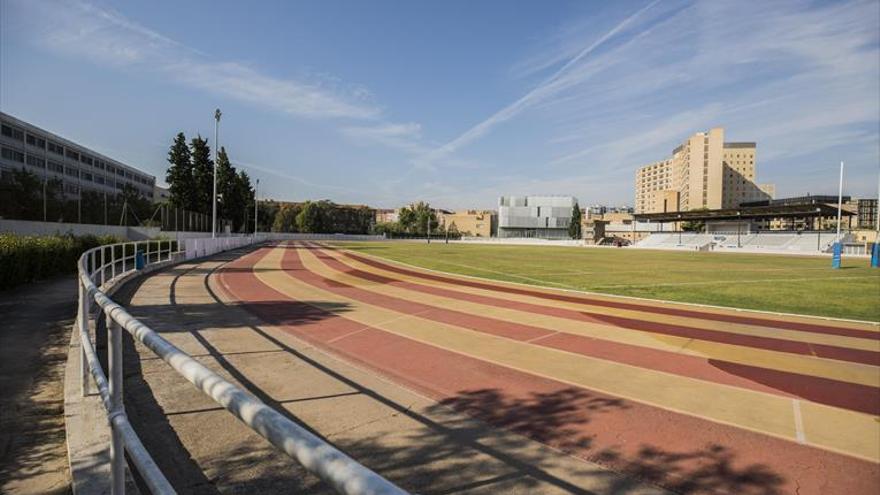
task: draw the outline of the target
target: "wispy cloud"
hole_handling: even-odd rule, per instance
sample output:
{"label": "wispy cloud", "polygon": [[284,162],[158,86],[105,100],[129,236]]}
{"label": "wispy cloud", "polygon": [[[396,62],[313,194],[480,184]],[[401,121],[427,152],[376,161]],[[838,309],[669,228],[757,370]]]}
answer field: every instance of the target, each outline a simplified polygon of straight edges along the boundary
{"label": "wispy cloud", "polygon": [[319,199],[314,194],[314,189],[326,193],[345,193],[350,195],[355,198],[361,191],[357,189],[331,184],[318,183],[283,171],[282,167],[269,167],[235,160],[232,164],[237,167],[253,173],[254,170],[280,178],[295,182],[303,186],[310,188],[310,195],[296,194],[300,197],[304,196],[309,199]]}
{"label": "wispy cloud", "polygon": [[96,63],[151,73],[189,87],[207,91],[214,94],[283,111],[292,115],[311,118],[340,118],[370,120],[380,117],[381,108],[371,101],[370,95],[360,87],[341,88],[334,82],[287,79],[275,77],[236,61],[218,60],[130,20],[118,13],[81,1],[17,1],[14,6],[23,12],[18,18],[25,20],[34,19],[27,27],[37,41],[53,51],[86,58]]}
{"label": "wispy cloud", "polygon": [[422,129],[420,124],[411,122],[407,123],[395,123],[381,122],[375,124],[363,126],[350,126],[342,129],[342,133],[358,142],[366,144],[377,143],[413,154],[423,153],[427,151],[426,147],[421,144],[422,138]]}
{"label": "wispy cloud", "polygon": [[[460,202],[481,201],[509,192],[572,192],[587,201],[632,202],[634,168],[667,156],[675,146],[692,133],[717,125],[727,128],[728,139],[758,141],[759,180],[776,182],[779,194],[790,195],[821,191],[827,181],[822,172],[841,159],[847,160],[852,194],[874,194],[880,150],[877,145],[880,120],[880,28],[880,5],[875,1],[851,1],[820,5],[806,0],[784,0],[750,5],[746,10],[740,2],[670,0],[646,6],[609,32],[600,51],[591,40],[581,52],[574,49],[579,40],[596,39],[594,23],[576,20],[553,37],[556,44],[514,66],[515,74],[535,75],[569,60],[540,86],[443,147],[452,154],[481,137],[485,142],[481,150],[504,146],[540,150],[536,162],[507,164],[505,177],[489,177],[478,185],[460,184]],[[520,129],[531,129],[529,142],[509,139],[508,126],[488,137],[488,129],[515,118]],[[544,179],[549,170],[565,180]]]}
{"label": "wispy cloud", "polygon": [[579,63],[616,35],[625,29],[645,12],[654,6],[660,0],[653,0],[626,18],[583,49],[542,82],[518,99],[502,108],[489,117],[429,154],[428,159],[440,158],[453,152],[484,135],[497,125],[513,118],[539,101],[561,91],[572,84],[571,80],[565,77],[569,73],[570,69]]}

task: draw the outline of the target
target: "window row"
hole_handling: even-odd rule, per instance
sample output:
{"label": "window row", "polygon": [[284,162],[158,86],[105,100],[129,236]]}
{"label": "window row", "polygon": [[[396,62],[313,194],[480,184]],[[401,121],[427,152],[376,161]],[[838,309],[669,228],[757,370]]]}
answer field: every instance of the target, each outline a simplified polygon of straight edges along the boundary
{"label": "window row", "polygon": [[66,148],[62,145],[53,141],[36,136],[29,133],[25,134],[22,130],[8,124],[4,123],[0,127],[0,133],[7,137],[21,141],[26,141],[29,145],[48,150],[50,152],[88,165],[103,170],[148,186],[153,186],[154,180],[144,176],[136,175],[129,171],[121,167],[114,166],[107,162],[70,148]]}

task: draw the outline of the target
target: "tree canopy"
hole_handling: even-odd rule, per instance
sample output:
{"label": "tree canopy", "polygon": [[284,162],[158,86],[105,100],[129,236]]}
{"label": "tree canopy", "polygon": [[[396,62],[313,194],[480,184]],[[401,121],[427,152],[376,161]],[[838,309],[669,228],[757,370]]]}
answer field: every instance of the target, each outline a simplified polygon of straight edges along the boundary
{"label": "tree canopy", "polygon": [[[212,215],[213,206],[211,200],[213,196],[214,166],[208,141],[200,136],[193,138],[187,146],[186,136],[182,132],[177,134],[170,148],[168,156],[169,168],[166,174],[166,180],[170,187],[170,201],[173,206],[206,215]],[[253,228],[253,207],[255,194],[247,172],[237,171],[230,161],[225,147],[221,147],[217,154],[217,212],[218,220],[224,220],[230,224],[233,231],[240,232],[250,232]]]}
{"label": "tree canopy", "polygon": [[573,206],[571,215],[571,219],[568,231],[569,231],[569,236],[573,239],[581,239],[582,235],[582,213],[579,206],[577,202]]}

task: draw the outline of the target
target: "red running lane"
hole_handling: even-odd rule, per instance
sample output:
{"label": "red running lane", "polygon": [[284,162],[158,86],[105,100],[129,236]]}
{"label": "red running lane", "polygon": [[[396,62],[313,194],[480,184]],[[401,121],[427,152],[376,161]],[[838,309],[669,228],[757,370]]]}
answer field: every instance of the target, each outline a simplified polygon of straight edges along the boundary
{"label": "red running lane", "polygon": [[625,400],[477,360],[372,328],[316,308],[300,316],[304,301],[296,301],[267,286],[248,270],[272,248],[265,248],[228,264],[229,269],[217,272],[230,296],[243,302],[245,307],[267,321],[295,322],[278,326],[283,330],[314,345],[361,364],[440,402],[499,427],[514,431],[587,460],[646,479],[678,492],[763,494],[782,493],[848,494],[875,493],[880,474],[877,464]]}
{"label": "red running lane", "polygon": [[[607,341],[572,334],[551,332],[545,329],[472,315],[449,309],[442,309],[416,302],[379,294],[326,278],[309,270],[301,264],[293,249],[286,249],[282,263],[292,277],[321,289],[373,305],[434,321],[521,341],[528,340],[536,335],[540,340],[528,343],[573,353],[722,384],[784,396],[804,398],[816,402],[875,415],[880,414],[880,389],[872,387],[818,377],[739,364]],[[427,287],[391,279],[353,269],[322,252],[316,252],[318,259],[331,269],[375,281],[441,295]],[[481,302],[466,294],[456,293],[458,299],[474,302]],[[506,307],[531,311],[512,301]]]}
{"label": "red running lane", "polygon": [[455,278],[407,269],[390,263],[385,263],[344,250],[330,247],[346,256],[372,266],[395,272],[425,279],[450,283],[477,288],[554,300],[660,314],[759,326],[854,337],[875,340],[880,340],[880,332],[876,332],[792,321],[776,320],[748,316],[706,312],[684,309],[593,298],[586,295],[578,296],[537,291],[505,285],[486,283],[464,278]]}

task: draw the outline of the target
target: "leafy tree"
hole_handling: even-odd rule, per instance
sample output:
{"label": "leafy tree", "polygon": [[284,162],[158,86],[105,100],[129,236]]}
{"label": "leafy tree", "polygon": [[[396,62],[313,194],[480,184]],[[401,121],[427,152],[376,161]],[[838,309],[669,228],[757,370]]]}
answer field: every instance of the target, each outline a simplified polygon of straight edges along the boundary
{"label": "leafy tree", "polygon": [[0,217],[27,220],[42,220],[42,180],[36,175],[23,168],[7,172],[3,171],[0,180]]}
{"label": "leafy tree", "polygon": [[169,151],[167,159],[170,165],[166,173],[166,181],[169,185],[170,199],[171,204],[176,207],[195,211],[196,201],[196,188],[190,150],[187,145],[184,133],[180,132],[175,138]]}
{"label": "leafy tree", "polygon": [[211,158],[211,151],[207,140],[199,136],[192,139],[190,145],[191,164],[194,178],[194,201],[190,206],[190,210],[208,215],[212,215],[213,175],[213,161]]}
{"label": "leafy tree", "polygon": [[428,203],[420,201],[409,206],[402,208],[399,214],[399,222],[404,231],[408,233],[420,235],[427,235],[429,223],[431,231],[435,231],[439,223],[435,212]]}
{"label": "leafy tree", "polygon": [[572,211],[571,215],[571,219],[568,231],[569,231],[569,236],[573,239],[581,239],[582,235],[582,227],[581,223],[582,219],[582,215],[581,211],[577,202],[575,202]]}
{"label": "leafy tree", "polygon": [[296,217],[296,222],[299,232],[308,233],[321,233],[326,232],[327,217],[328,209],[328,202],[324,201],[320,201],[316,202],[306,201],[302,206],[301,210]]}
{"label": "leafy tree", "polygon": [[234,202],[235,212],[232,216],[235,224],[240,232],[252,232],[253,226],[253,222],[252,217],[255,198],[255,192],[251,185],[250,176],[244,171],[239,171],[234,182]]}
{"label": "leafy tree", "polygon": [[[695,232],[703,232],[705,225],[705,221],[688,220],[690,221],[684,221],[680,223],[680,228],[682,231]],[[708,211],[708,208],[698,208],[690,211]]]}
{"label": "leafy tree", "polygon": [[[273,217],[274,218],[271,229],[274,232],[298,232],[297,221],[297,216],[301,210],[300,205],[287,203],[276,208]],[[261,202],[260,207],[260,219],[267,215],[263,215],[264,211],[268,214],[273,208],[269,205],[264,206]]]}
{"label": "leafy tree", "polygon": [[[269,231],[278,232],[282,232],[285,230],[276,230],[275,226],[275,222],[280,212],[281,208],[280,204],[274,201],[268,200],[263,200],[258,203],[258,227],[259,231],[264,233]],[[292,218],[291,222],[295,225],[295,213]]]}
{"label": "leafy tree", "polygon": [[221,147],[218,153],[216,166],[217,172],[217,189],[218,197],[217,216],[220,218],[233,221],[233,230],[242,223],[240,219],[242,213],[240,208],[241,204],[237,182],[237,175],[236,170],[231,164],[226,153],[225,148]]}

